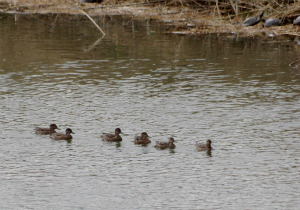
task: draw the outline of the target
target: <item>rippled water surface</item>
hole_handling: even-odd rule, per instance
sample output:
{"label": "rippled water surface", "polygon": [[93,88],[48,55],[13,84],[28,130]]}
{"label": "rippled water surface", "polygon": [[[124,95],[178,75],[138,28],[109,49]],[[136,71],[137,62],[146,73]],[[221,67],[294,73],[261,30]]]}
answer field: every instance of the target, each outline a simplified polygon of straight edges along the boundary
{"label": "rippled water surface", "polygon": [[[103,39],[94,26],[83,17],[51,16],[2,16],[0,20],[0,145],[1,170],[0,209],[59,209],[63,210],[86,209],[279,209],[299,209],[300,203],[299,158],[300,152],[299,133],[300,121],[300,70],[287,65],[299,58],[300,47],[289,39],[242,37],[235,35],[214,35],[182,36],[165,33],[169,27],[147,20],[135,21],[115,17],[95,18],[107,34]],[[75,132],[72,142],[50,140],[49,136],[36,135],[33,130],[37,126],[47,127],[52,123],[56,123],[63,131],[69,127]],[[113,132],[116,127],[120,127],[124,133],[122,143],[106,143],[100,138],[101,132]],[[176,150],[156,150],[155,141],[166,140],[171,136],[175,138]],[[153,142],[146,146],[133,145],[133,137],[142,132],[147,132]],[[196,152],[194,145],[196,141],[204,142],[208,139],[212,140],[214,149],[210,152]]]}

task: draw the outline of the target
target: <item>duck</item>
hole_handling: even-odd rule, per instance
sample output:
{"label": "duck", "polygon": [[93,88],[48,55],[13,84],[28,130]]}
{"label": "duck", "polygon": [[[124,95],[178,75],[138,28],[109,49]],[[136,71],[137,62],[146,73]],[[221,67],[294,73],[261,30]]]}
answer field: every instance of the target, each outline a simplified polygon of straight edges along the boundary
{"label": "duck", "polygon": [[283,20],[279,19],[270,18],[268,19],[264,22],[263,27],[269,27],[276,26],[280,26],[282,22],[282,21]]}
{"label": "duck", "polygon": [[300,25],[300,16],[299,16],[293,21],[293,25]]}
{"label": "duck", "polygon": [[105,133],[102,134],[101,137],[104,141],[108,141],[117,142],[122,141],[122,137],[118,134],[122,133],[123,134],[120,128],[116,128],[115,130],[115,134]]}
{"label": "duck", "polygon": [[177,146],[174,144],[174,140],[175,141],[173,137],[170,137],[168,142],[163,142],[157,141],[155,147],[160,149],[164,149],[168,148],[173,149]]}
{"label": "duck", "polygon": [[263,14],[263,12],[258,15],[260,16],[256,16],[248,18],[244,21],[243,20],[242,26],[253,26],[259,23],[262,18]]}
{"label": "duck", "polygon": [[135,136],[134,141],[135,144],[146,144],[151,143],[151,142],[147,133],[146,132],[142,132],[140,136]]}
{"label": "duck", "polygon": [[43,135],[47,135],[51,134],[50,135],[57,132],[54,130],[56,129],[60,130],[57,126],[56,124],[50,124],[50,127],[49,128],[45,128],[37,127],[35,129],[35,133],[38,134]]}
{"label": "duck", "polygon": [[196,142],[195,146],[198,152],[199,151],[209,151],[213,149],[211,146],[211,142],[212,144],[211,140],[208,140],[207,139],[206,144]]}
{"label": "duck", "polygon": [[71,140],[73,137],[69,134],[73,133],[71,134],[76,134],[69,128],[66,129],[66,134],[58,133],[53,133],[50,137],[55,140]]}

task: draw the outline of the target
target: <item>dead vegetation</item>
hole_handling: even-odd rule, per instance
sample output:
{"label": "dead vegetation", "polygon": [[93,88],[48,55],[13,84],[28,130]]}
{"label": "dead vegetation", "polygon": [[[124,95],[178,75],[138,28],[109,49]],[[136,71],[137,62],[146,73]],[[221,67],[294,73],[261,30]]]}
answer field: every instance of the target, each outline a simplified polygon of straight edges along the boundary
{"label": "dead vegetation", "polygon": [[166,7],[178,7],[182,10],[196,12],[202,14],[218,15],[222,19],[234,18],[239,16],[244,17],[250,14],[254,14],[260,11],[264,11],[269,16],[285,18],[293,18],[300,15],[300,2],[297,0],[108,0],[98,1],[99,3],[92,3],[82,4],[83,0],[1,0],[0,4],[5,5],[10,8],[35,7],[39,8],[52,6],[56,6],[57,8],[70,7],[70,9],[76,7],[83,6],[89,9],[109,8],[127,6],[137,7],[137,6]]}
{"label": "dead vegetation", "polygon": [[[82,3],[81,0],[1,0],[0,10],[3,12],[32,13],[60,13],[77,14],[83,11],[91,16],[96,15],[128,15],[134,18],[139,17],[146,17],[174,23],[177,34],[178,33],[198,34],[201,33],[244,33],[248,35],[263,33],[270,36],[277,35],[286,35],[299,36],[298,29],[292,25],[292,21],[298,16],[300,16],[300,2],[297,0],[104,0],[100,3]],[[242,27],[236,23],[240,23],[246,18],[264,12],[264,19],[271,18],[281,18],[284,26],[273,27],[269,29],[262,28],[262,24],[250,27]]]}

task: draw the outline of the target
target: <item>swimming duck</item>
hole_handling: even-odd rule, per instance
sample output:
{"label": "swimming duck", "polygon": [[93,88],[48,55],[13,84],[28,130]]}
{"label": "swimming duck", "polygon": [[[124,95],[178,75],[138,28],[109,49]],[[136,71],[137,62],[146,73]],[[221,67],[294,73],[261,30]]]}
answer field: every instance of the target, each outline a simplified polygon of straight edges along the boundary
{"label": "swimming duck", "polygon": [[71,134],[76,134],[69,128],[66,129],[66,134],[58,133],[53,133],[50,137],[55,140],[69,140],[73,138],[70,134],[73,133]]}
{"label": "swimming duck", "polygon": [[155,147],[160,149],[164,149],[168,148],[173,149],[176,147],[174,143],[174,138],[170,137],[168,142],[161,142],[157,141]]}
{"label": "swimming duck", "polygon": [[198,152],[199,151],[203,151],[212,150],[213,148],[211,146],[211,140],[207,140],[206,143],[207,144],[204,144],[196,142],[195,146]]}
{"label": "swimming duck", "polygon": [[116,128],[115,130],[115,134],[103,133],[103,135],[101,135],[101,138],[105,141],[122,141],[122,137],[118,134],[122,133],[120,128]]}
{"label": "swimming duck", "polygon": [[260,15],[259,13],[259,16],[252,17],[248,18],[244,21],[243,20],[242,26],[253,26],[259,23],[262,18],[263,14],[263,11]]}
{"label": "swimming duck", "polygon": [[146,144],[151,143],[151,142],[147,133],[146,132],[142,132],[141,135],[142,136],[135,136],[134,143],[137,144]]}
{"label": "swimming duck", "polygon": [[50,124],[50,127],[49,128],[45,128],[37,127],[35,129],[35,133],[37,134],[46,135],[50,134],[50,135],[57,132],[54,130],[56,129],[60,130],[57,126],[56,124]]}

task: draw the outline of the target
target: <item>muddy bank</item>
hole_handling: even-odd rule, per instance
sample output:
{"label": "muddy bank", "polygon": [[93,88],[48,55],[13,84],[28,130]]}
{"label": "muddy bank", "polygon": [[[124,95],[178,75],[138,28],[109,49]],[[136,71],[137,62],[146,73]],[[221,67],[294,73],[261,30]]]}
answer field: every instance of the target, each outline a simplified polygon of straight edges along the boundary
{"label": "muddy bank", "polygon": [[[162,22],[166,22],[173,25],[171,33],[186,34],[193,34],[226,33],[237,33],[243,36],[255,36],[260,35],[272,37],[281,35],[284,36],[296,37],[300,36],[300,31],[297,26],[293,26],[292,21],[298,11],[295,9],[290,12],[272,14],[264,11],[264,18],[273,17],[279,17],[283,18],[284,25],[264,29],[262,21],[255,26],[245,27],[240,25],[247,15],[237,15],[225,14],[223,10],[221,15],[219,5],[208,5],[206,9],[201,7],[193,8],[178,4],[162,4],[158,1],[152,3],[148,1],[145,2],[129,0],[125,1],[104,1],[100,4],[94,3],[82,3],[81,0],[68,0],[70,1],[56,0],[49,1],[43,0],[4,0],[0,5],[0,12],[12,14],[65,14],[84,15],[81,11],[85,12],[90,16],[107,16],[120,15],[127,16],[134,19],[154,19]],[[248,15],[257,15],[257,11],[261,12],[260,7]]]}

